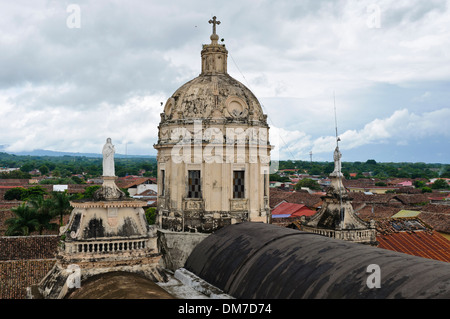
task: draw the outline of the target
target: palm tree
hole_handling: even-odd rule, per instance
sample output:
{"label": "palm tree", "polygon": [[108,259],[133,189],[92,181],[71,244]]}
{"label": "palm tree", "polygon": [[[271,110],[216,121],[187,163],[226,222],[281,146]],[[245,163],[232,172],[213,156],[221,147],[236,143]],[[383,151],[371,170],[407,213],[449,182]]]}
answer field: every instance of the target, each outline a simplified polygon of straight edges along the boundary
{"label": "palm tree", "polygon": [[39,224],[36,211],[30,207],[25,204],[27,203],[23,203],[19,206],[11,209],[11,210],[16,216],[15,218],[11,218],[5,221],[8,227],[5,233],[6,236],[27,236],[33,231],[38,228]]}
{"label": "palm tree", "polygon": [[53,199],[45,199],[41,196],[37,196],[30,199],[27,203],[30,207],[30,208],[36,212],[36,217],[39,223],[36,228],[39,232],[41,236],[44,229],[55,229],[56,224],[50,222],[54,215],[53,213],[55,205]]}
{"label": "palm tree", "polygon": [[72,206],[71,206],[69,197],[66,191],[63,192],[52,192],[52,198],[54,205],[52,210],[53,210],[54,217],[55,216],[59,215],[60,217],[60,226],[64,225],[63,224],[63,215],[69,214],[72,210]]}

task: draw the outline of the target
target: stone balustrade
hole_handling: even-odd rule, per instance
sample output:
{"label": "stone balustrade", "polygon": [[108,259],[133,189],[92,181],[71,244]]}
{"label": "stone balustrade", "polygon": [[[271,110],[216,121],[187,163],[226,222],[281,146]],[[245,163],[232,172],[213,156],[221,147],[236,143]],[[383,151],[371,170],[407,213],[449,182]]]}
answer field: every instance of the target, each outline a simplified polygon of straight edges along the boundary
{"label": "stone balustrade", "polygon": [[309,227],[304,227],[303,230],[321,235],[326,237],[333,238],[350,241],[357,242],[365,241],[374,237],[375,233],[374,229],[360,230],[334,230],[324,229]]}
{"label": "stone balustrade", "polygon": [[124,252],[128,251],[141,250],[148,248],[147,240],[143,239],[135,239],[133,240],[124,240],[102,241],[90,241],[65,243],[65,247],[64,249],[67,254],[90,253],[113,253],[122,251]]}

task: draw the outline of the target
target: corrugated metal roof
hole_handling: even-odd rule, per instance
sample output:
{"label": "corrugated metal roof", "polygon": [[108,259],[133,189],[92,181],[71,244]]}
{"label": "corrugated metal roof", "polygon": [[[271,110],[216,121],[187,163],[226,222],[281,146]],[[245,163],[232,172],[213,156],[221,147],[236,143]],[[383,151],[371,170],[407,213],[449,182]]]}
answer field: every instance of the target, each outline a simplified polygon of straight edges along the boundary
{"label": "corrugated metal roof", "polygon": [[280,204],[277,207],[272,210],[272,215],[287,214],[291,214],[296,211],[306,206],[302,204],[299,204],[284,202]]}
{"label": "corrugated metal roof", "polygon": [[399,212],[392,216],[392,218],[407,217],[415,217],[419,215],[420,213],[420,211],[404,210],[400,210]]}
{"label": "corrugated metal roof", "polygon": [[316,212],[312,210],[309,209],[309,208],[302,204],[284,202],[280,204],[277,207],[272,210],[272,216],[275,217],[281,215],[289,215],[286,217],[293,216],[310,216],[315,214]]}
{"label": "corrugated metal roof", "polygon": [[420,231],[407,231],[394,232],[387,234],[381,234],[377,235],[377,241],[380,243],[378,247],[407,254],[441,261],[450,262],[450,241],[449,241],[437,232],[433,232],[420,230]]}

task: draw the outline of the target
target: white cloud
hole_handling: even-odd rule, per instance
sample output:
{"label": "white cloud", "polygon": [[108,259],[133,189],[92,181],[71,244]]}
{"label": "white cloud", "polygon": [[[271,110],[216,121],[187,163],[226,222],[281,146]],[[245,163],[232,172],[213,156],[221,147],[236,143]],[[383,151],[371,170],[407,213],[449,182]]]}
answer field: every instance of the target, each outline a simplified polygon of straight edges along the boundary
{"label": "white cloud", "polygon": [[53,108],[49,107],[38,110],[29,110],[25,107],[17,106],[1,100],[1,108],[6,111],[0,119],[0,127],[10,127],[5,131],[0,141],[0,145],[8,145],[6,150],[11,152],[28,151],[35,149],[46,149],[59,151],[80,152],[90,152],[99,153],[102,144],[107,137],[111,137],[114,142],[118,147],[118,152],[125,153],[125,145],[128,144],[128,154],[147,154],[154,153],[153,146],[157,139],[157,126],[159,122],[159,118],[153,115],[162,111],[161,103],[161,96],[142,96],[131,98],[121,105],[100,104],[97,108],[89,110],[76,110],[69,108]]}
{"label": "white cloud", "polygon": [[[407,109],[397,110],[390,117],[382,119],[376,119],[366,124],[362,130],[348,130],[339,135],[340,141],[340,149],[344,151],[354,149],[364,145],[392,143],[398,145],[409,145],[428,137],[450,139],[450,132],[448,129],[448,123],[450,116],[450,108],[445,108],[440,110],[418,114],[410,113]],[[329,153],[333,151],[336,146],[336,136],[322,136],[314,139],[311,135],[301,131],[289,131],[278,128],[271,128],[275,133],[276,146],[279,148],[279,159],[293,159],[300,158],[304,160],[308,158],[310,150],[315,154]]]}

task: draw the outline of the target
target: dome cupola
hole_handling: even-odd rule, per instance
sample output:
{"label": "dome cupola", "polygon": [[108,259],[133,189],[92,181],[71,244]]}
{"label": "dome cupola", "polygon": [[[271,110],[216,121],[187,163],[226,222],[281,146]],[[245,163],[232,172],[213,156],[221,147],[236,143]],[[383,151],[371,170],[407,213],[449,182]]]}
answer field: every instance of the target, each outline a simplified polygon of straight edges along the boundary
{"label": "dome cupola", "polygon": [[199,76],[181,86],[167,101],[164,108],[164,111],[161,115],[161,125],[167,124],[185,122],[190,122],[196,119],[209,120],[213,122],[220,123],[235,121],[242,123],[250,123],[267,127],[266,117],[263,113],[260,103],[253,93],[244,85],[232,77],[227,72],[227,62],[228,52],[224,44],[218,44],[219,37],[216,32],[216,25],[221,24],[214,16],[209,22],[213,27],[213,32],[210,37],[211,43],[202,46],[201,57],[201,72]]}

